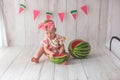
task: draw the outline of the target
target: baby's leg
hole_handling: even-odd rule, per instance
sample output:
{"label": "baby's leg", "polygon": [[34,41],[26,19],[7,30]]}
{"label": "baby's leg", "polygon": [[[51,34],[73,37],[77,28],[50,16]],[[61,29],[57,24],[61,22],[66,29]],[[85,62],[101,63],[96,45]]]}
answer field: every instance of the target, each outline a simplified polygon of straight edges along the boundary
{"label": "baby's leg", "polygon": [[68,64],[68,59],[70,58],[70,54],[66,52],[64,53],[67,57],[66,61],[65,61],[61,64],[66,65]]}
{"label": "baby's leg", "polygon": [[39,60],[42,55],[43,55],[44,51],[44,47],[40,47],[35,58],[34,56],[31,60],[32,62],[39,63]]}
{"label": "baby's leg", "polygon": [[67,61],[70,57],[70,54],[66,52],[64,53],[67,57]]}

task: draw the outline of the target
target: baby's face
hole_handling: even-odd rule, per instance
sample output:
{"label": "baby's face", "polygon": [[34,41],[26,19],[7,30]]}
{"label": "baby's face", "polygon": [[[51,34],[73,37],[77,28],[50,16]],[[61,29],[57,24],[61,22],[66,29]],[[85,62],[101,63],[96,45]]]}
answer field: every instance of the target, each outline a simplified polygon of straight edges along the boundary
{"label": "baby's face", "polygon": [[54,39],[54,38],[56,34],[55,35],[56,29],[54,28],[52,29],[48,29],[45,31],[45,35],[50,39]]}

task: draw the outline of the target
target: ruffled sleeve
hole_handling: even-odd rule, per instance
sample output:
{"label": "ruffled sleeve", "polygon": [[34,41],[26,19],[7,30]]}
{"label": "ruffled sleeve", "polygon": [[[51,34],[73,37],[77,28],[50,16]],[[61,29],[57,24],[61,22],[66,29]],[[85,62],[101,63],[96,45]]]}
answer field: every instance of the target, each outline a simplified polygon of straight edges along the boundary
{"label": "ruffled sleeve", "polygon": [[43,41],[42,40],[40,44],[43,46],[44,46],[48,47],[49,43],[47,38],[46,37]]}
{"label": "ruffled sleeve", "polygon": [[61,35],[57,36],[57,38],[59,42],[60,45],[63,45],[66,39],[66,37],[60,36]]}

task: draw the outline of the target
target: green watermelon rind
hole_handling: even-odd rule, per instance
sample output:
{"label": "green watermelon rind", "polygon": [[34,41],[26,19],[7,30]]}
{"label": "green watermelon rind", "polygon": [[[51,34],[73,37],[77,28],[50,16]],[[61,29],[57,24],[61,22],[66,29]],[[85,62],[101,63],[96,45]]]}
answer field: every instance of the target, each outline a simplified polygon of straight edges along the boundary
{"label": "green watermelon rind", "polygon": [[74,57],[79,59],[87,57],[91,49],[91,47],[89,43],[84,41],[79,43],[80,44],[77,44],[75,48],[72,50],[71,45],[71,43],[75,42],[73,41],[69,44],[69,48],[68,49],[71,55]]}
{"label": "green watermelon rind", "polygon": [[72,43],[71,41],[68,47],[68,50],[71,55],[76,58],[80,57],[75,54],[73,52],[74,49],[72,49],[71,44],[76,41],[80,39],[75,39],[77,40],[73,40]]}
{"label": "green watermelon rind", "polygon": [[85,42],[83,40],[77,39],[75,40],[73,40],[69,45],[70,50],[73,50],[71,44],[76,41],[78,40],[82,41],[79,43]]}
{"label": "green watermelon rind", "polygon": [[91,49],[89,48],[91,47],[88,47],[84,48],[76,48],[73,50],[78,50],[83,51]]}
{"label": "green watermelon rind", "polygon": [[[82,42],[82,43],[76,45],[75,49],[78,50],[76,49],[81,50],[87,50],[91,49],[90,44],[86,42]],[[84,43],[84,48],[83,46]]]}
{"label": "green watermelon rind", "polygon": [[74,52],[79,54],[82,53],[86,54],[90,52],[90,50],[84,51],[80,52],[82,51],[75,51],[77,50],[73,51],[74,54]]}
{"label": "green watermelon rind", "polygon": [[77,55],[79,54],[74,52],[73,54],[74,54],[73,58],[74,57],[78,59],[81,59],[86,57],[86,55],[81,55],[83,56],[79,55]]}
{"label": "green watermelon rind", "polygon": [[86,42],[82,42],[78,44],[77,43],[76,47],[83,47],[88,45],[88,43]]}
{"label": "green watermelon rind", "polygon": [[56,64],[60,64],[64,62],[66,60],[67,56],[66,55],[62,55],[64,56],[54,57],[52,60],[48,55],[49,60],[54,63]]}
{"label": "green watermelon rind", "polygon": [[73,53],[82,54],[82,53],[85,54],[89,53],[90,51],[91,50],[85,51],[80,52],[82,51],[78,51],[74,50]]}

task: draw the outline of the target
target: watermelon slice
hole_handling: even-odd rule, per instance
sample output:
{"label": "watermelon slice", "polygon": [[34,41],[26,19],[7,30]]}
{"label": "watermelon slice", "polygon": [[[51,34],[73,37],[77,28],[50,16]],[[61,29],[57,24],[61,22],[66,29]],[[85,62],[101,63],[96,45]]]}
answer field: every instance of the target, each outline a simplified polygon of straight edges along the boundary
{"label": "watermelon slice", "polygon": [[23,12],[24,10],[24,8],[22,7],[19,8],[19,13]]}
{"label": "watermelon slice", "polygon": [[47,19],[51,19],[51,16],[54,15],[50,12],[46,12],[46,17]]}
{"label": "watermelon slice", "polygon": [[19,13],[23,12],[26,7],[25,4],[20,4]]}
{"label": "watermelon slice", "polygon": [[49,56],[48,54],[48,56],[49,60],[56,64],[60,64],[64,62],[66,60],[67,56],[65,54],[61,53],[57,54],[54,54],[54,58],[51,59]]}
{"label": "watermelon slice", "polygon": [[77,17],[77,10],[72,10],[71,13],[74,19],[75,21]]}

